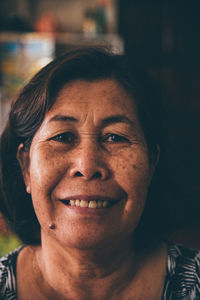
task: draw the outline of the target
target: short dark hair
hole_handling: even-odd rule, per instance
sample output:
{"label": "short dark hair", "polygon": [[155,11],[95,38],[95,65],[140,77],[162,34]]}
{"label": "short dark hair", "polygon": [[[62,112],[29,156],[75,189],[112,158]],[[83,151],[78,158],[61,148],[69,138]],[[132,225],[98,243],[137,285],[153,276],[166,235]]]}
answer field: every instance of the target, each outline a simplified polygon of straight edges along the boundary
{"label": "short dark hair", "polygon": [[[29,151],[32,139],[42,123],[46,113],[50,110],[60,89],[67,83],[74,80],[81,79],[89,81],[93,81],[99,79],[114,79],[120,83],[135,101],[138,115],[148,145],[150,164],[154,160],[159,142],[159,124],[157,124],[159,114],[157,104],[155,104],[155,94],[147,86],[144,79],[136,67],[131,70],[123,55],[115,55],[105,48],[93,47],[87,48],[75,49],[57,58],[37,73],[21,91],[12,105],[7,123],[0,140],[0,209],[10,227],[19,237],[26,244],[36,244],[40,243],[40,226],[34,211],[30,195],[26,191],[22,174],[19,163],[16,156],[18,147],[22,142],[24,151]],[[150,231],[150,224],[146,225],[145,219],[152,223],[151,216],[142,218],[142,230],[138,225],[138,232],[143,235],[147,234],[146,228]],[[155,234],[155,230],[151,230]]]}

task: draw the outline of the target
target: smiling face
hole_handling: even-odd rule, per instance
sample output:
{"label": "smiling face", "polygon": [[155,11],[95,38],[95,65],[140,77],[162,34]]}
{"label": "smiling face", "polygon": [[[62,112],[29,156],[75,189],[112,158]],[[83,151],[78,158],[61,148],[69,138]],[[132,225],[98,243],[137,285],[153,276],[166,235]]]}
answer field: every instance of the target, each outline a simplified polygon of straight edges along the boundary
{"label": "smiling face", "polygon": [[[54,104],[45,117],[41,126],[34,137],[28,154],[19,149],[18,154],[22,168],[27,191],[31,194],[35,211],[40,224],[43,237],[50,238],[62,245],[79,248],[89,248],[103,245],[107,243],[131,239],[132,234],[139,220],[144,207],[148,187],[151,175],[146,142],[137,117],[133,101],[123,88],[116,81],[109,79],[89,82],[81,80],[77,80],[69,83],[61,89]],[[53,230],[49,229],[49,223],[56,225]]]}

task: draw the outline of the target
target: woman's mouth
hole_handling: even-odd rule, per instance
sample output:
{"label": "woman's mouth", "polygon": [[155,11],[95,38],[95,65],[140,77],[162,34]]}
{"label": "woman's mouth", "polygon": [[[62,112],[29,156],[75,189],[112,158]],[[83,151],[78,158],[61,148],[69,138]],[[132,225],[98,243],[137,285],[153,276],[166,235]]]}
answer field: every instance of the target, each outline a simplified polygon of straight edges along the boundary
{"label": "woman's mouth", "polygon": [[91,217],[92,216],[101,216],[99,217],[105,216],[111,212],[112,208],[117,207],[119,203],[122,203],[123,198],[122,196],[112,197],[101,195],[90,195],[76,194],[78,195],[74,195],[68,196],[63,199],[59,199],[60,202],[66,206],[67,210],[67,212],[73,215],[84,216],[84,217],[88,215]]}
{"label": "woman's mouth", "polygon": [[104,196],[90,195],[76,195],[70,197],[68,197],[64,199],[60,199],[61,202],[69,207],[74,208],[79,208],[95,210],[100,210],[104,209],[109,208],[116,204],[121,199],[117,199]]}
{"label": "woman's mouth", "polygon": [[113,204],[117,202],[115,201],[110,202],[106,200],[88,200],[90,201],[84,200],[75,199],[71,200],[60,200],[65,204],[70,206],[74,206],[83,208],[100,209],[109,207],[113,205]]}

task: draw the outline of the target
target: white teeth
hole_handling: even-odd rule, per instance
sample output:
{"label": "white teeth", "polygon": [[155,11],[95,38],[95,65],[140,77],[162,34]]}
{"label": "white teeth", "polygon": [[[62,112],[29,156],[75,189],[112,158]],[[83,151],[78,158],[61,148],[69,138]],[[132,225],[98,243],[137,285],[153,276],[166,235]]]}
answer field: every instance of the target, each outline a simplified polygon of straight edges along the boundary
{"label": "white teeth", "polygon": [[88,201],[82,200],[80,202],[80,207],[88,207]]}
{"label": "white teeth", "polygon": [[75,200],[70,200],[70,204],[71,206],[75,206]]}
{"label": "white teeth", "polygon": [[70,200],[69,203],[72,207],[73,206],[87,208],[106,208],[108,205],[108,201],[100,201],[102,200],[97,201],[91,200],[93,201],[80,200],[76,199],[78,200]]}
{"label": "white teeth", "polygon": [[75,206],[80,206],[80,202],[82,201],[78,200],[75,200]]}
{"label": "white teeth", "polygon": [[[92,208],[96,208],[97,206],[97,202],[95,201],[89,201],[89,206],[87,207]],[[99,202],[99,201],[98,200],[98,202]]]}

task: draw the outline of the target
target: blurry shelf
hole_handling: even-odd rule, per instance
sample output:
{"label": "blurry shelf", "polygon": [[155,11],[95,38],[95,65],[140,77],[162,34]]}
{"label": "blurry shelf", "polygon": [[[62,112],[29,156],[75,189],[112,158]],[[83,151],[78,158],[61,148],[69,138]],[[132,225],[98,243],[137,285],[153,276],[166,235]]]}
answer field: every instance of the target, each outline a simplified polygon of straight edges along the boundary
{"label": "blurry shelf", "polygon": [[[56,46],[58,49],[63,48],[63,51],[67,50],[73,47],[84,46],[105,46],[110,48],[113,52],[117,54],[121,54],[124,53],[124,43],[122,38],[117,34],[112,34],[92,35],[77,34],[65,33],[60,33],[55,36],[56,42]],[[58,55],[61,53],[57,53]]]}
{"label": "blurry shelf", "polygon": [[[78,33],[77,34],[73,33],[59,33],[55,34],[47,33],[38,33],[34,32],[28,33],[1,32],[0,32],[0,43],[3,43],[13,41],[16,43],[26,43],[32,44],[42,40],[47,41],[49,45],[50,42],[55,45],[59,48],[63,48],[63,51],[71,49],[72,47],[85,46],[105,46],[111,49],[114,53],[119,54],[124,53],[124,43],[123,39],[119,35],[114,33],[112,34],[98,34],[94,35],[90,34],[89,35]],[[49,47],[45,47],[45,51],[47,51]],[[49,49],[52,54],[52,47]],[[38,50],[35,47],[34,51]],[[58,55],[61,53],[57,53]]]}

